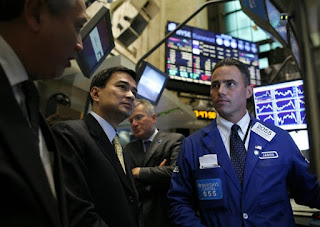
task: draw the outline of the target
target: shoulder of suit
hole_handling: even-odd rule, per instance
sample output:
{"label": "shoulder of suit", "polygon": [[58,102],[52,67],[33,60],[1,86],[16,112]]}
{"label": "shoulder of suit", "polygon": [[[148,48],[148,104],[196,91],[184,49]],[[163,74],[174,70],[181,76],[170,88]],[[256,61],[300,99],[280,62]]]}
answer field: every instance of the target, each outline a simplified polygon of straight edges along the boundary
{"label": "shoulder of suit", "polygon": [[82,120],[65,120],[67,121],[62,121],[55,123],[52,127],[52,128],[54,131],[58,131],[63,129],[67,129],[68,130],[80,132],[85,128],[87,127],[85,122]]}
{"label": "shoulder of suit", "polygon": [[159,130],[157,135],[180,135],[180,133],[168,132],[161,131]]}

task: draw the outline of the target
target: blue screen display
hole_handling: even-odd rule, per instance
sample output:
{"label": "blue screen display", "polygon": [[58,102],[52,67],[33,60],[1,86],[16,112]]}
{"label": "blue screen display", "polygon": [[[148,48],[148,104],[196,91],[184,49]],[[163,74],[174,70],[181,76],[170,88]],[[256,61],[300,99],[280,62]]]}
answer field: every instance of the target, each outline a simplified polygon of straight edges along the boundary
{"label": "blue screen display", "polygon": [[298,81],[293,81],[264,86],[254,88],[253,91],[255,105],[255,109],[256,117],[262,121],[278,126],[286,130],[292,130],[303,129],[307,128],[306,119],[305,102],[303,84],[303,80],[296,80]]}

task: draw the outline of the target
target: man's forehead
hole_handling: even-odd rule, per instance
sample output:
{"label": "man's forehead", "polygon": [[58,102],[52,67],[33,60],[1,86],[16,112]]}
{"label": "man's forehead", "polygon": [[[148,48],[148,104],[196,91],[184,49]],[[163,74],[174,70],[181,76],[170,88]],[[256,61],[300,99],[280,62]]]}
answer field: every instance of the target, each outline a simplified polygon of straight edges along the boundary
{"label": "man's forehead", "polygon": [[226,81],[235,80],[242,77],[242,74],[238,68],[234,66],[222,66],[215,70],[212,75],[212,81]]}

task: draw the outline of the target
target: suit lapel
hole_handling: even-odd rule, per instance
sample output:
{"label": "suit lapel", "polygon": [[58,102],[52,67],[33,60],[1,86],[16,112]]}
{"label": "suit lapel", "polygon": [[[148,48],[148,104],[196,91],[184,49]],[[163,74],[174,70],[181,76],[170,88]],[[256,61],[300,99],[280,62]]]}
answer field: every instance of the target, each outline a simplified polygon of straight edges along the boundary
{"label": "suit lapel", "polygon": [[59,207],[60,215],[62,218],[63,223],[64,221],[64,226],[67,226],[67,222],[66,215],[67,214],[65,196],[64,186],[62,176],[63,176],[62,169],[61,159],[52,132],[46,122],[42,115],[41,114],[40,121],[40,125],[43,135],[45,139],[48,151],[52,154],[53,160],[52,159],[53,166],[52,171],[53,169],[53,174],[57,199],[59,202]]}
{"label": "suit lapel", "polygon": [[151,158],[153,155],[157,150],[160,145],[164,140],[166,135],[163,133],[159,131],[156,135],[151,144],[147,152],[143,162],[143,166],[146,166],[148,162]]}
{"label": "suit lapel", "polygon": [[[259,157],[260,151],[264,150],[265,145],[266,147],[267,142],[268,141],[262,138],[262,137],[251,131],[250,134],[250,138],[248,150],[245,167],[244,179],[244,183],[243,187],[245,187],[249,180],[253,170],[259,159]],[[251,127],[258,121],[251,116],[251,118],[252,122]],[[258,152],[258,153],[255,154],[255,150],[259,151]]]}
{"label": "suit lapel", "polygon": [[131,175],[131,169],[128,169],[128,159],[124,156],[127,175],[124,172],[114,149],[114,147],[110,142],[107,136],[100,125],[96,120],[91,114],[88,114],[84,119],[89,129],[91,134],[100,150],[103,154],[110,162],[113,166],[123,184],[131,191],[135,191],[133,190],[134,184],[129,180],[130,176],[127,177],[128,174]]}
{"label": "suit lapel", "polygon": [[236,174],[236,173],[232,164],[222,140],[218,129],[216,123],[215,119],[212,123],[203,129],[202,129],[207,135],[203,137],[203,141],[210,153],[214,153],[217,154],[218,162],[218,163],[224,170],[226,174],[230,179],[239,191],[240,193],[241,189],[241,186]]}
{"label": "suit lapel", "polygon": [[4,141],[7,141],[9,149],[8,150],[19,168],[22,175],[29,184],[31,189],[34,191],[35,197],[37,197],[53,223],[57,226],[62,225],[58,223],[59,215],[56,211],[58,210],[57,203],[51,191],[45,171],[40,157],[38,145],[34,138],[26,120],[23,116],[22,112],[18,105],[16,100],[12,93],[12,89],[4,73],[0,66],[0,84],[1,88],[0,91],[1,97],[6,97],[1,104],[6,107],[1,111],[0,124],[1,125],[0,134],[4,137]]}

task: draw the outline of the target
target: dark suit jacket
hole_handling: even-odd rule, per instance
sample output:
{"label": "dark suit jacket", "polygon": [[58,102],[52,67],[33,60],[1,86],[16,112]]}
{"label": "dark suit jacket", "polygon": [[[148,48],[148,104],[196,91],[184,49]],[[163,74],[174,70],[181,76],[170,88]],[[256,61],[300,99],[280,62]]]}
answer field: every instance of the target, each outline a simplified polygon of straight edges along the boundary
{"label": "dark suit jacket", "polygon": [[[126,169],[127,174],[125,174],[118,159],[113,146],[100,125],[92,115],[88,114],[83,120],[74,120],[57,123],[52,127],[61,148],[63,165],[65,172],[65,182],[67,186],[67,197],[69,217],[72,226],[79,226],[89,227],[93,226],[132,227],[139,225],[140,217],[140,213],[138,209],[138,195],[134,185],[134,180],[131,172],[129,168]],[[126,156],[124,156],[125,163],[128,163]]]}
{"label": "dark suit jacket", "polygon": [[[146,153],[144,151],[142,141],[138,140],[133,141],[126,145],[125,150],[129,157],[133,166],[131,167],[141,167],[139,179],[136,179],[136,186],[139,192],[139,197],[143,207],[144,223],[145,227],[164,227],[169,226],[168,211],[168,204],[166,196],[170,185],[170,181],[173,169],[174,169],[180,146],[184,137],[180,134],[174,133],[167,133],[159,131],[150,145]],[[167,160],[165,166],[159,167],[160,163],[165,159]]]}
{"label": "dark suit jacket", "polygon": [[55,199],[49,185],[45,171],[40,157],[38,144],[31,131],[14,96],[10,85],[1,67],[0,68],[0,94],[2,98],[0,116],[0,185],[0,226],[9,227],[50,227],[61,227],[67,226],[67,219],[64,192],[62,181],[60,158],[56,148],[50,131],[43,118],[41,120],[41,128],[45,138],[48,149],[54,157],[53,173],[55,182],[55,187],[57,195],[57,199]]}

